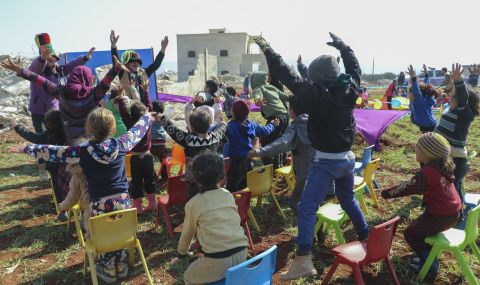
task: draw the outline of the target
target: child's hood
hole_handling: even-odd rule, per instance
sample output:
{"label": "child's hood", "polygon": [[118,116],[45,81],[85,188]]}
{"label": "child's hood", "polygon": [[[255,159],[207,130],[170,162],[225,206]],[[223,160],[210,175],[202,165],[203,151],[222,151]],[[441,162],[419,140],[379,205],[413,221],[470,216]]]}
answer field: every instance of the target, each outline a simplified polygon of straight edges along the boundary
{"label": "child's hood", "polygon": [[109,164],[113,162],[117,158],[119,151],[119,144],[118,146],[119,141],[114,139],[109,139],[100,143],[87,142],[87,150],[90,156],[96,161],[103,164]]}
{"label": "child's hood", "polygon": [[250,82],[251,88],[254,89],[262,86],[267,84],[268,74],[265,72],[256,72],[251,75]]}

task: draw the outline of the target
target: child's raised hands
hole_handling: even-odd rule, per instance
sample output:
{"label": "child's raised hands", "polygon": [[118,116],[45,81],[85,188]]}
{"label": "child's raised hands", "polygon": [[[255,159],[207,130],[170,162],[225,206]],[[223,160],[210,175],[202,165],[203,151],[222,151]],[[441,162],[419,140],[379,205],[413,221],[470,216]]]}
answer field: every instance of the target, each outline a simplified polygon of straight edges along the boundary
{"label": "child's raised hands", "polygon": [[44,46],[42,46],[39,48],[40,54],[40,56],[43,61],[56,61],[56,57],[55,59],[51,54],[50,50]]}
{"label": "child's raised hands", "polygon": [[25,145],[14,145],[16,146],[11,146],[8,148],[8,152],[13,153],[23,153],[23,149],[25,148]]}
{"label": "child's raised hands", "polygon": [[119,36],[116,36],[114,30],[111,30],[110,37],[111,46],[112,48],[116,48],[116,45],[119,38]]}
{"label": "child's raised hands", "polygon": [[92,47],[89,51],[86,57],[88,59],[86,60],[90,60],[91,59],[93,54],[95,50],[95,47]]}
{"label": "child's raised hands", "polygon": [[410,76],[410,78],[416,77],[416,73],[415,70],[414,70],[412,65],[409,65],[408,70],[407,68],[407,72]]}
{"label": "child's raised hands", "polygon": [[168,45],[169,41],[168,36],[165,36],[163,40],[161,42],[161,51],[164,52],[165,52],[166,48]]}
{"label": "child's raised hands", "polygon": [[423,71],[426,77],[427,75],[428,77],[428,70],[426,65],[424,63],[423,65]]}
{"label": "child's raised hands", "polygon": [[471,75],[475,75],[480,76],[480,65],[478,65],[474,64],[473,66],[473,70],[472,68],[468,68],[469,72]]}
{"label": "child's raised hands", "polygon": [[255,43],[257,44],[262,51],[264,51],[268,48],[270,48],[270,44],[261,36],[259,37],[254,38]]}
{"label": "child's raised hands", "polygon": [[297,64],[302,64],[302,58],[300,54],[299,53],[297,60]]}
{"label": "child's raised hands", "polygon": [[342,50],[346,47],[347,47],[343,40],[341,38],[334,34],[330,32],[329,33],[329,34],[332,39],[332,41],[331,42],[327,42],[327,45],[331,46],[341,51]]}
{"label": "child's raised hands", "polygon": [[452,68],[451,77],[454,81],[457,81],[462,80],[462,76],[463,70],[462,66],[458,63],[454,64],[452,64]]}
{"label": "child's raised hands", "polygon": [[14,72],[18,74],[20,72],[21,68],[20,63],[21,65],[21,61],[19,57],[16,61],[11,61],[13,60],[9,57],[8,56],[7,60],[0,63],[0,67],[7,69]]}
{"label": "child's raised hands", "polygon": [[119,71],[122,70],[128,73],[130,72],[127,67],[126,67],[120,62],[116,56],[113,56],[114,64],[114,66],[115,70]]}
{"label": "child's raised hands", "polygon": [[270,122],[276,127],[278,127],[280,125],[280,121],[279,118],[276,118]]}

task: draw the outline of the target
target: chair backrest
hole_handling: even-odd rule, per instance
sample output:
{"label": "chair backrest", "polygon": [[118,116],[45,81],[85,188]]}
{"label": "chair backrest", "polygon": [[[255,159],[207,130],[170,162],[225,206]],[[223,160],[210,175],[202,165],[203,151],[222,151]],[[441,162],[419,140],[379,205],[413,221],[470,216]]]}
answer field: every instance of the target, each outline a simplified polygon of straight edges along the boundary
{"label": "chair backrest", "polygon": [[132,209],[120,210],[111,212],[92,217],[89,219],[90,231],[90,236],[89,240],[93,242],[96,253],[103,253],[115,251],[135,245],[137,228],[137,212],[136,208],[130,208]]}
{"label": "chair backrest", "polygon": [[188,201],[189,197],[189,193],[188,191],[189,185],[188,185],[186,177],[183,175],[180,175],[176,176],[168,177],[167,184],[167,192],[169,196],[169,204],[172,205],[184,204]]}
{"label": "chair backrest", "polygon": [[468,215],[465,228],[465,239],[463,244],[461,245],[467,245],[473,243],[471,242],[475,242],[479,234],[478,223],[479,216],[480,210],[480,205],[477,205],[475,208],[471,209],[468,213]]}
{"label": "chair backrest", "polygon": [[273,183],[273,165],[270,164],[253,170],[247,173],[247,186],[252,193],[252,197],[256,197],[263,194],[267,193],[271,190]]}
{"label": "chair backrest", "polygon": [[[271,284],[272,275],[275,270],[277,248],[276,244],[263,253],[259,254],[252,258],[240,264],[228,269],[226,275],[225,284],[245,285],[256,284]],[[252,267],[249,265],[259,261],[259,263]]]}
{"label": "chair backrest", "polygon": [[375,145],[372,145],[368,146],[364,149],[362,159],[362,164],[361,169],[364,169],[371,160],[372,158],[373,148],[374,150]]}
{"label": "chair backrest", "polygon": [[171,152],[172,150],[172,158],[171,163],[172,165],[176,165],[178,164],[182,165],[186,164],[186,158],[184,150],[179,144],[173,144],[172,147]]}
{"label": "chair backrest", "polygon": [[239,191],[233,193],[235,200],[235,202],[238,208],[238,212],[241,220],[241,223],[243,223],[247,220],[248,216],[247,214],[250,207],[251,191]]}
{"label": "chair backrest", "polygon": [[379,168],[380,164],[380,159],[376,159],[371,161],[366,165],[363,176],[365,180],[365,181],[367,184],[367,186],[371,187],[375,177],[375,173],[378,168]]}
{"label": "chair backrest", "polygon": [[360,201],[360,199],[363,195],[364,197],[366,183],[364,182],[360,184],[355,188],[353,190],[354,192],[354,196],[357,201]]}
{"label": "chair backrest", "polygon": [[400,218],[401,217],[397,216],[396,217],[386,222],[379,225],[373,227],[368,237],[367,244],[367,252],[364,261],[367,262],[375,262],[380,260],[384,258],[390,254],[391,247],[396,231]]}

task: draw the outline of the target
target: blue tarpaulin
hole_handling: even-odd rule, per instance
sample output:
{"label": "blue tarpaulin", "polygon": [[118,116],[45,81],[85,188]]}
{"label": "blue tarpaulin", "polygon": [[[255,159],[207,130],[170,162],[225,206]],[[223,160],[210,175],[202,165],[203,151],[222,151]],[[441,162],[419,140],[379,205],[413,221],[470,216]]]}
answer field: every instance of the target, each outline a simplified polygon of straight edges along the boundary
{"label": "blue tarpaulin", "polygon": [[[95,74],[95,68],[112,63],[111,51],[109,50],[107,51],[95,51],[92,57],[85,65],[91,69]],[[154,57],[153,48],[148,49],[134,49],[140,56],[142,60],[142,67],[145,68],[149,66],[154,61]],[[149,95],[152,100],[156,100],[156,93],[157,95],[155,72],[149,77]],[[70,52],[63,54],[62,60],[68,63],[69,62],[80,56],[88,55],[88,50],[83,52]],[[118,52],[120,57],[119,60],[121,60],[121,55],[126,50],[119,50]]]}

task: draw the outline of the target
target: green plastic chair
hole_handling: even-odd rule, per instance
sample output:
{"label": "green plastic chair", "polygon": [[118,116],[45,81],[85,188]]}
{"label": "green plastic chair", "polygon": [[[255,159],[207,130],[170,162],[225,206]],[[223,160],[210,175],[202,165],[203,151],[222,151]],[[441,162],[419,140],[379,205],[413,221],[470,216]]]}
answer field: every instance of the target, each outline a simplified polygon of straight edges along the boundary
{"label": "green plastic chair", "polygon": [[477,206],[469,212],[466,224],[466,230],[460,230],[453,228],[447,230],[435,235],[426,238],[425,242],[433,246],[428,257],[420,271],[418,278],[420,282],[425,278],[435,258],[436,258],[444,251],[448,251],[452,252],[460,266],[464,274],[468,284],[480,284],[462,255],[462,252],[469,246],[476,258],[480,261],[480,251],[475,242],[479,234],[478,223],[480,209],[480,205]]}
{"label": "green plastic chair", "polygon": [[[316,214],[317,220],[315,227],[315,234],[317,234],[322,224],[324,225],[323,229],[326,234],[330,226],[334,228],[337,239],[340,244],[344,244],[345,240],[342,232],[340,227],[345,221],[349,220],[349,217],[341,207],[340,204],[330,203],[326,203],[320,207]],[[355,186],[354,193],[355,197],[360,204],[364,203],[364,190],[366,183],[364,182]]]}

